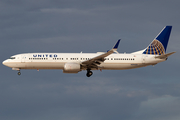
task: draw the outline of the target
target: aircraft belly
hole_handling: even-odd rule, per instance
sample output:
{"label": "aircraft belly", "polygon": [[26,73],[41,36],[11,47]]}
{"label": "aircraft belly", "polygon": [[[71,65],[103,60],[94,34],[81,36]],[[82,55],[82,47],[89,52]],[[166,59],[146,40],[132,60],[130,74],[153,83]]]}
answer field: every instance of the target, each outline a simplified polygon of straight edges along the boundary
{"label": "aircraft belly", "polygon": [[112,64],[108,63],[110,64],[107,63],[106,64],[102,64],[100,67],[100,68],[110,70],[118,70],[131,69],[142,67],[145,65],[143,64],[136,64],[122,63]]}
{"label": "aircraft belly", "polygon": [[26,61],[25,66],[24,68],[21,69],[63,69],[64,65],[64,63],[52,62],[27,62]]}

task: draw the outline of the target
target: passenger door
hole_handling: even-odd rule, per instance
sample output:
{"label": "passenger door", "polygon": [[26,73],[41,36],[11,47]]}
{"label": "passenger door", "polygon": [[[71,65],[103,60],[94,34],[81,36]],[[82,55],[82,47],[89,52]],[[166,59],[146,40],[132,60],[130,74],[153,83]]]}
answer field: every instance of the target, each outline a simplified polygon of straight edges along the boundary
{"label": "passenger door", "polygon": [[25,63],[26,57],[27,56],[23,55],[21,57],[21,63]]}

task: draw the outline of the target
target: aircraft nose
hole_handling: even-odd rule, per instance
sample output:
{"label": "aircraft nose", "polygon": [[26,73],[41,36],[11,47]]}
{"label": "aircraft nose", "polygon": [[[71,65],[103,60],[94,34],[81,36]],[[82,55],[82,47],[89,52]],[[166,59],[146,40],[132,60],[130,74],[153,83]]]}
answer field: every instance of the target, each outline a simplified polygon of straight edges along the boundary
{"label": "aircraft nose", "polygon": [[8,60],[5,60],[1,63],[6,66],[7,66]]}

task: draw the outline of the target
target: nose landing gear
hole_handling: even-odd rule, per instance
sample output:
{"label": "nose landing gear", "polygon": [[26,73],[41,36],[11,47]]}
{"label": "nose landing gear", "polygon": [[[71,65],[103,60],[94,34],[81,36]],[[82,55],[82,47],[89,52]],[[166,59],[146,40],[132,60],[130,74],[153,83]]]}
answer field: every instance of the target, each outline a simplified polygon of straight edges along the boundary
{"label": "nose landing gear", "polygon": [[89,77],[94,73],[89,69],[87,69],[87,73],[86,76]]}

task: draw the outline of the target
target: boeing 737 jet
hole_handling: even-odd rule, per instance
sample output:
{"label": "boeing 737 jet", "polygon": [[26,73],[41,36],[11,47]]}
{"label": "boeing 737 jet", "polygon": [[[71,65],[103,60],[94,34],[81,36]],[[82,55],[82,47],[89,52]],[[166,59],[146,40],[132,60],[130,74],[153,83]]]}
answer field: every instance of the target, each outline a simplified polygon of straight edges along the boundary
{"label": "boeing 737 jet", "polygon": [[167,60],[168,56],[169,56],[175,53],[176,52],[166,53],[166,51],[167,47],[172,27],[173,26],[167,26],[163,28],[163,29],[155,38],[150,44],[148,47],[143,50],[142,50],[128,54],[125,53],[121,54],[117,52],[117,50],[120,40],[117,41],[117,42],[112,49],[107,52],[87,53],[35,53],[31,53],[19,54],[11,56],[10,58],[4,61],[3,62],[4,65],[18,71],[18,75],[22,75],[21,74],[20,70],[23,69],[38,69],[36,70],[43,69],[62,69],[64,73],[77,73],[81,71],[86,70],[87,72],[86,76],[89,77],[93,74],[92,70],[118,70],[131,69],[148,66],[151,65],[156,65],[156,64]]}

